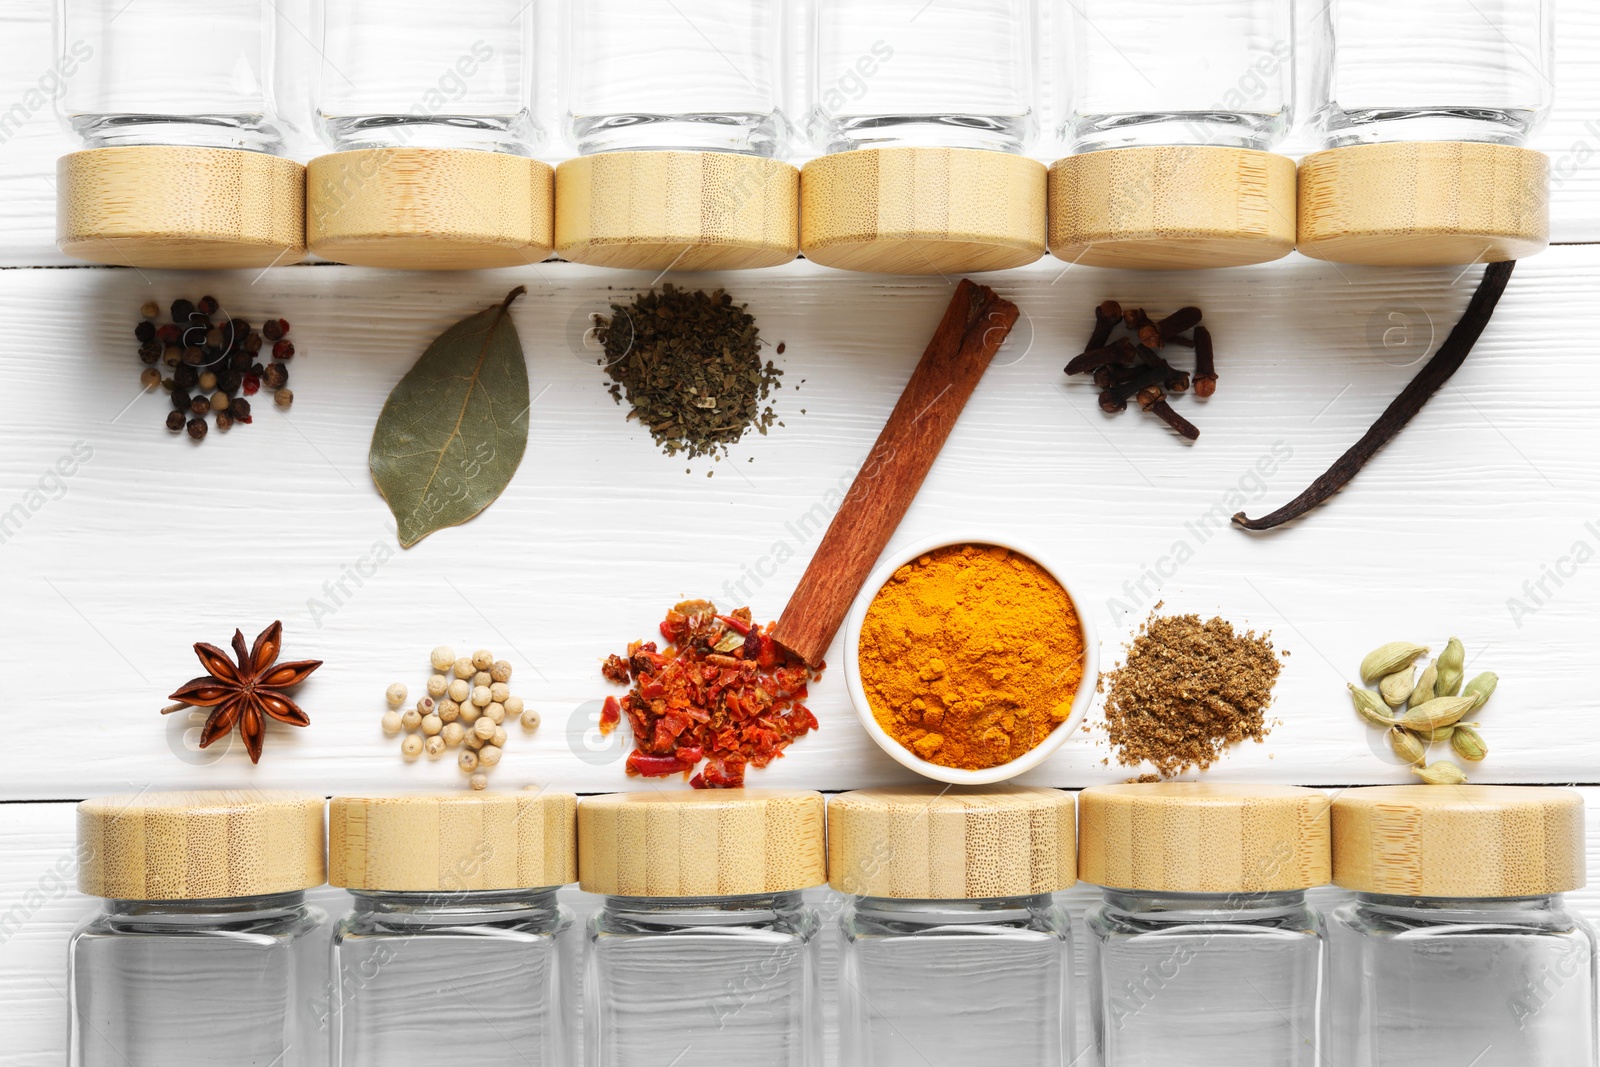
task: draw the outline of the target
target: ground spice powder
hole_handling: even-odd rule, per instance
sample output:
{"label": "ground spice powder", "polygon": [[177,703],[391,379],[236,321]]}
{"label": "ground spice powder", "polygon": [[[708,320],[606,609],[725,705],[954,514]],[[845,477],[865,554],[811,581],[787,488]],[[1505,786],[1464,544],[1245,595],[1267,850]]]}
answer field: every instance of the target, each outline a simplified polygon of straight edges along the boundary
{"label": "ground spice powder", "polygon": [[1061,585],[1032,560],[996,546],[961,545],[939,549],[901,568],[876,595],[863,622],[858,662],[861,680],[875,719],[891,737],[927,761],[952,768],[981,769],[1009,762],[1036,746],[1067,718],[1082,677],[1084,650],[1081,625],[1073,603]]}
{"label": "ground spice powder", "polygon": [[1152,764],[1161,778],[1170,778],[1191,768],[1205,769],[1218,759],[1226,747],[1249,738],[1261,743],[1270,731],[1264,717],[1280,667],[1268,634],[1236,633],[1231,623],[1217,616],[1205,622],[1194,615],[1149,617],[1127,650],[1124,666],[1105,675],[1105,724],[1118,761],[1123,765]]}

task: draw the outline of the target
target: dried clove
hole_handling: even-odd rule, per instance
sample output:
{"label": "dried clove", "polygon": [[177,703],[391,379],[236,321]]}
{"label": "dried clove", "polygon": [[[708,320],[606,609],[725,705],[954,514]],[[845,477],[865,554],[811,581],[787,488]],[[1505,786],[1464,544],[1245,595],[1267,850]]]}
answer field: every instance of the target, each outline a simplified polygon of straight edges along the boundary
{"label": "dried clove", "polygon": [[1141,344],[1136,349],[1140,362],[1146,366],[1159,368],[1164,372],[1163,387],[1170,392],[1186,392],[1190,386],[1190,375],[1175,368],[1149,346]]}
{"label": "dried clove", "polygon": [[1139,354],[1132,344],[1125,338],[1114,343],[1087,350],[1071,360],[1065,368],[1065,374],[1073,375],[1111,364],[1130,365],[1139,362]]}
{"label": "dried clove", "polygon": [[1105,347],[1115,326],[1122,320],[1122,309],[1116,300],[1105,300],[1094,309],[1096,323],[1085,351],[1088,351]]}
{"label": "dried clove", "polygon": [[1169,406],[1160,387],[1152,386],[1142,390],[1136,396],[1142,410],[1155,415],[1185,439],[1192,441],[1198,438],[1200,431]]}
{"label": "dried clove", "polygon": [[1214,365],[1214,356],[1212,340],[1208,329],[1203,326],[1195,326],[1194,338],[1196,370],[1193,377],[1194,391],[1197,397],[1204,398],[1212,396],[1215,391],[1217,376]]}
{"label": "dried clove", "polygon": [[1102,391],[1099,401],[1102,410],[1108,413],[1117,413],[1126,409],[1128,401],[1143,390],[1152,386],[1160,386],[1167,374],[1161,367],[1144,367],[1128,379],[1114,384]]}

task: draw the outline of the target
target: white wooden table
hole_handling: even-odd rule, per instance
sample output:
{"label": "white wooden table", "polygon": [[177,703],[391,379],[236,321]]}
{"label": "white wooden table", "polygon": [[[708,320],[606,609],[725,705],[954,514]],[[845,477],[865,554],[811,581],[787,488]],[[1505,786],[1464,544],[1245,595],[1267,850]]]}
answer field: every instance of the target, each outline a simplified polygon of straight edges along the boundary
{"label": "white wooden table", "polygon": [[[630,787],[619,750],[590,747],[592,701],[612,691],[598,674],[601,657],[650,632],[666,606],[689,595],[750,603],[759,617],[775,618],[804,568],[836,495],[859,465],[950,294],[945,280],[853,276],[802,264],[748,275],[676,278],[683,285],[728,285],[786,351],[782,426],[716,465],[667,460],[610,399],[580,337],[588,314],[653,279],[556,263],[491,273],[410,275],[316,264],[202,277],[78,266],[53,249],[53,159],[72,146],[32,90],[52,60],[46,0],[2,0],[0,33],[0,513],[24,502],[27,521],[0,536],[0,715],[0,1065],[51,1067],[63,1061],[66,936],[92,903],[74,892],[72,800],[112,792],[254,784],[332,792],[460,787],[453,762],[405,764],[378,728],[384,686],[401,678],[419,692],[428,648],[486,646],[516,663],[518,686],[545,721],[532,738],[515,731],[493,784],[600,792]],[[1153,602],[1271,630],[1287,659],[1268,742],[1231,751],[1207,776],[1337,787],[1408,780],[1351,711],[1344,686],[1365,650],[1388,639],[1465,640],[1472,670],[1496,669],[1503,684],[1482,722],[1492,750],[1474,780],[1583,785],[1600,834],[1600,736],[1592,671],[1600,596],[1600,481],[1593,313],[1599,282],[1600,168],[1600,6],[1571,3],[1560,10],[1558,110],[1537,143],[1555,159],[1554,249],[1519,265],[1496,317],[1466,367],[1350,488],[1304,522],[1263,538],[1207,523],[1246,499],[1253,514],[1293,496],[1363,431],[1455,321],[1479,272],[1339,268],[1301,258],[1235,271],[1156,275],[1065,269],[1053,261],[990,278],[1027,316],[983,381],[895,541],[900,544],[973,523],[1045,546],[1083,592],[1109,666]],[[514,310],[536,393],[527,458],[508,492],[479,519],[401,553],[365,467],[371,427],[387,391],[442,327],[520,284],[530,291]],[[130,325],[142,300],[200,296],[203,288],[253,321],[274,312],[293,321],[295,406],[195,446],[163,430],[164,396],[139,394]],[[1204,433],[1191,449],[1136,413],[1103,418],[1087,385],[1065,383],[1060,367],[1089,331],[1091,305],[1107,297],[1156,308],[1201,304],[1219,348],[1220,392],[1209,403],[1182,402]],[[198,672],[188,645],[257,629],[283,619],[289,655],[328,661],[302,693],[311,728],[270,727],[263,762],[252,767],[239,744],[198,754],[181,721],[156,714],[170,688]],[[858,727],[837,668],[813,689],[820,727],[752,783],[839,790],[905,779]],[[1027,780],[1072,788],[1126,777],[1094,729],[1083,731]],[[70,478],[48,477],[60,458],[77,455]],[[304,25],[303,6],[286,2],[281,18]],[[1579,899],[1600,920],[1600,891]],[[1264,478],[1257,460],[1286,457]]]}

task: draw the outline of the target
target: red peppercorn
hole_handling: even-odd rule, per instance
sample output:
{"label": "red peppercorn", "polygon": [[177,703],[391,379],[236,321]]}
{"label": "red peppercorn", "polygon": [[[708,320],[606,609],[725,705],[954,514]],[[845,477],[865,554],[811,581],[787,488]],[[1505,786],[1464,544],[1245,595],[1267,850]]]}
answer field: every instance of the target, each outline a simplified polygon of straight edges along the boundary
{"label": "red peppercorn", "polygon": [[243,375],[242,382],[242,391],[247,395],[254,395],[259,391],[261,384],[260,376],[252,372]]}
{"label": "red peppercorn", "polygon": [[272,358],[279,360],[287,360],[292,359],[295,353],[295,349],[293,343],[285,339],[275,342],[272,352]]}
{"label": "red peppercorn", "polygon": [[215,297],[207,295],[201,297],[196,306],[196,310],[205,315],[211,315],[216,313],[219,308],[219,304]]}
{"label": "red peppercorn", "polygon": [[156,330],[155,338],[165,344],[177,345],[182,337],[182,331],[178,325],[170,323],[161,326]]}

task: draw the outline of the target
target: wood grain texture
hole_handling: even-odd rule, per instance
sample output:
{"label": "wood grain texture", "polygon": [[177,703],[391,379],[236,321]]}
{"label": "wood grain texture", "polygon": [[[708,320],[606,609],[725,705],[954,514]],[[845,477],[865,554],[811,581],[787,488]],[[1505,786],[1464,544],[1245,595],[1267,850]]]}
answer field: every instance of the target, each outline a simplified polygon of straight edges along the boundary
{"label": "wood grain texture", "polygon": [[407,147],[340,152],[317,157],[308,164],[306,175],[306,236],[311,252],[331,261],[373,267],[419,270],[464,270],[527,265],[545,260],[553,246],[553,170],[546,162],[499,152]]}
{"label": "wood grain texture", "polygon": [[1586,872],[1583,795],[1571,789],[1503,786],[1442,786],[1410,785],[1347,790],[1335,798],[1332,808],[1334,881],[1341,887],[1356,891],[1409,896],[1472,898],[1519,897],[1569,892],[1584,887]]}
{"label": "wood grain texture", "polygon": [[796,258],[799,241],[798,201],[799,172],[791,163],[725,152],[623,151],[581,157],[564,161],[556,171],[556,249],[562,257],[575,262],[626,269],[698,271],[747,269],[780,265]]}
{"label": "wood grain texture", "polygon": [[1192,782],[1164,782],[1095,786],[1079,794],[1079,875],[1086,881],[1111,888],[1141,891],[1193,893],[1251,893],[1307,889],[1330,882],[1329,797],[1318,790],[1262,784]]}
{"label": "wood grain texture", "polygon": [[294,161],[261,153],[223,149],[140,146],[100,148],[63,155],[57,166],[57,245],[69,256],[94,263],[145,268],[212,269],[258,268],[299,261],[305,250],[305,169]]}
{"label": "wood grain texture", "polygon": [[694,898],[784,892],[815,887],[826,882],[825,803],[821,793],[797,790],[741,789],[737,790],[681,790],[611,794],[582,798],[578,813],[580,885],[586,892],[609,895]]}
{"label": "wood grain texture", "polygon": [[1007,269],[1032,263],[1045,253],[1046,169],[1034,159],[997,152],[947,148],[902,148],[861,149],[813,159],[802,168],[800,187],[801,212],[800,247],[809,260],[840,269],[892,274],[958,274]]}
{"label": "wood grain texture", "polygon": [[78,806],[78,888],[81,893],[108,898],[138,900],[185,900],[223,898],[298,891],[323,885],[326,873],[323,798],[291,792],[246,789],[133,794],[89,799]]}
{"label": "wood grain texture", "polygon": [[1161,270],[1203,269],[1246,265],[1280,259],[1294,249],[1296,229],[1296,173],[1293,159],[1272,153],[1216,146],[1165,146],[1112,149],[1065,157],[1052,165],[1049,172],[1049,246],[1053,255],[1068,262],[1087,266]]}
{"label": "wood grain texture", "polygon": [[1313,153],[1300,166],[1298,249],[1306,256],[1339,262],[1385,266],[1439,266],[1524,259],[1545,249],[1550,239],[1549,198],[1550,160],[1538,151],[1505,145],[1453,142],[1356,145]]}
{"label": "wood grain texture", "polygon": [[987,288],[962,280],[899,399],[772,632],[773,639],[814,667],[819,666],[875,563],[911,505],[971,394],[1020,315],[1016,306]]}
{"label": "wood grain texture", "polygon": [[1072,885],[1076,878],[1076,843],[1073,794],[1048,788],[1007,786],[952,787],[928,785],[850,791],[828,800],[828,869],[830,886],[849,895],[917,899],[974,899],[1056,892]]}

